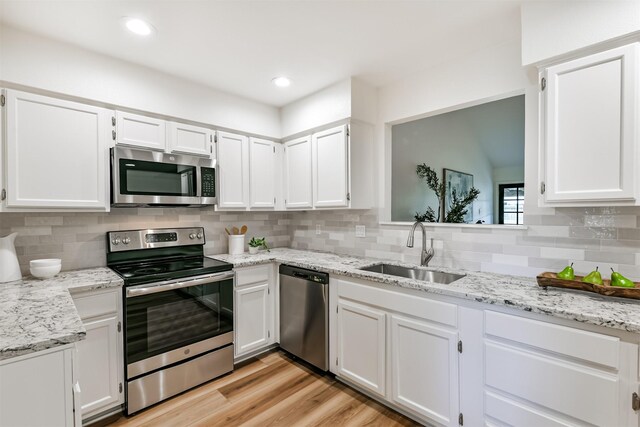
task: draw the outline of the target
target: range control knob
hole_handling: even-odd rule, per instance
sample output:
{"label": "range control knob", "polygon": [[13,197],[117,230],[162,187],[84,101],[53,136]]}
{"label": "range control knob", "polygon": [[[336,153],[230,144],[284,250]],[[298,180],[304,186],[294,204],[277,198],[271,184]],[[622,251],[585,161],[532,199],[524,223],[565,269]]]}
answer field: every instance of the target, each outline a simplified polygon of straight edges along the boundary
{"label": "range control knob", "polygon": [[113,239],[112,242],[113,245],[118,245],[120,243],[120,239],[121,238],[117,237]]}
{"label": "range control knob", "polygon": [[122,243],[126,245],[130,243],[131,241],[132,240],[128,237],[124,237],[122,240]]}
{"label": "range control knob", "polygon": [[202,233],[198,233],[197,236],[198,239],[202,239],[203,236]]}
{"label": "range control knob", "polygon": [[190,235],[189,233],[189,237],[190,239],[194,239],[196,238],[196,234],[192,233]]}

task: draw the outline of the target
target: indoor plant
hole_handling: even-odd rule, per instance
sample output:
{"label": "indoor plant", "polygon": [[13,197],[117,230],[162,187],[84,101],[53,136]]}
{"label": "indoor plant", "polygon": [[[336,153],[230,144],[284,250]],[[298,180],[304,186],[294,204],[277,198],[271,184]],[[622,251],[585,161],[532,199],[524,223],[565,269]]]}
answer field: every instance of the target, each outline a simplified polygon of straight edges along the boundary
{"label": "indoor plant", "polygon": [[252,237],[248,244],[249,246],[249,251],[252,255],[257,253],[260,248],[265,249],[269,252],[269,249],[266,242],[266,238],[265,237],[261,238]]}

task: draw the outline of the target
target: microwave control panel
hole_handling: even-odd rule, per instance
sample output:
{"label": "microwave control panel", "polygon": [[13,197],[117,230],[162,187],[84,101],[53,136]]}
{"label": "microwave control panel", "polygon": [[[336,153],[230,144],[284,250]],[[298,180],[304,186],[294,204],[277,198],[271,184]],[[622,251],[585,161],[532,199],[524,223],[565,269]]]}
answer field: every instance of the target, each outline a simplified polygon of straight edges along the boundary
{"label": "microwave control panel", "polygon": [[201,167],[202,185],[201,197],[215,197],[215,168]]}

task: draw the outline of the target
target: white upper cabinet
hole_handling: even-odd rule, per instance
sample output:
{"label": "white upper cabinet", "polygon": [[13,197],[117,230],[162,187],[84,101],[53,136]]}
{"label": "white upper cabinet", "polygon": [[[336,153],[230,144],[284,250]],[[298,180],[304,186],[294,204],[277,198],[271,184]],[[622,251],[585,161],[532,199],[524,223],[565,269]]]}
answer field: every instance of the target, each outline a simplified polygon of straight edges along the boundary
{"label": "white upper cabinet", "polygon": [[219,172],[220,190],[218,205],[221,208],[247,208],[249,204],[249,146],[248,137],[241,135],[224,132],[218,132],[217,155],[218,163],[217,168]]}
{"label": "white upper cabinet", "polygon": [[112,136],[111,120],[113,111],[83,104],[7,89],[6,96],[6,200],[3,207],[9,210],[30,209],[76,209],[109,210],[108,149]]}
{"label": "white upper cabinet", "polygon": [[276,204],[276,162],[277,158],[276,153],[275,143],[271,141],[252,137],[249,140],[250,162],[250,208],[274,208]]}
{"label": "white upper cabinet", "polygon": [[347,124],[313,134],[312,142],[313,198],[315,207],[345,207],[349,205],[349,196],[348,141]]}
{"label": "white upper cabinet", "polygon": [[284,144],[284,175],[285,186],[284,195],[286,208],[313,208],[312,175],[312,150],[311,135],[289,141]]}
{"label": "white upper cabinet", "polygon": [[166,149],[166,122],[163,120],[135,114],[118,111],[116,112],[117,130],[117,134],[116,143],[129,146],[146,148],[154,150],[163,151]]}
{"label": "white upper cabinet", "polygon": [[544,176],[541,188],[546,202],[553,204],[587,205],[591,202],[632,202],[636,197],[635,169],[638,165],[637,157],[638,89],[638,44],[636,43],[549,67],[542,73],[547,82],[542,94],[544,106]]}
{"label": "white upper cabinet", "polygon": [[172,153],[182,153],[198,155],[208,157],[212,155],[213,151],[213,132],[209,129],[201,127],[174,122],[169,122],[167,135],[168,139],[168,151]]}
{"label": "white upper cabinet", "polygon": [[213,156],[213,131],[207,128],[175,122],[168,122],[164,120],[141,115],[116,111],[117,128],[116,139],[117,144],[172,153],[189,154],[207,157]]}

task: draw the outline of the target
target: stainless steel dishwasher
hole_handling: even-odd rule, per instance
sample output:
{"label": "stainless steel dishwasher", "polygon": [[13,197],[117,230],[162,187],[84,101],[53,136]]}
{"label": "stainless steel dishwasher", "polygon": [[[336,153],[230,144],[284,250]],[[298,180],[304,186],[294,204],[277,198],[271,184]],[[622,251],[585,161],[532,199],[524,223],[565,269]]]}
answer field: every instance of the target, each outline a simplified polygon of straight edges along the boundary
{"label": "stainless steel dishwasher", "polygon": [[280,346],[288,352],[324,371],[328,371],[328,335],[329,331],[328,318],[328,288],[329,278],[328,274],[282,264],[279,269],[280,277],[280,298],[279,302],[280,316]]}

